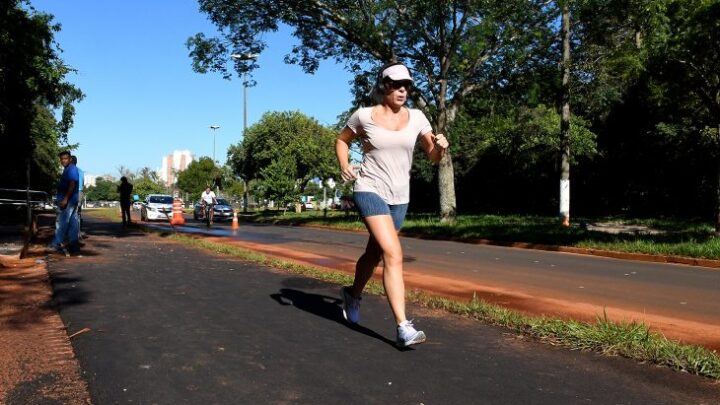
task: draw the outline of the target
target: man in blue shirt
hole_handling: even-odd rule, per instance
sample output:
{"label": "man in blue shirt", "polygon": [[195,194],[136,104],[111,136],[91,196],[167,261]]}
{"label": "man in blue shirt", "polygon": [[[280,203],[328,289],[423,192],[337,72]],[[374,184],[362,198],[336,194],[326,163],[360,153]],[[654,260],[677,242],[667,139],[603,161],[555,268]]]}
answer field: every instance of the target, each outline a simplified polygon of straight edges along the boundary
{"label": "man in blue shirt", "polygon": [[68,247],[70,251],[79,249],[79,242],[78,238],[79,234],[76,212],[79,200],[79,194],[78,189],[79,177],[77,169],[72,163],[72,158],[70,152],[64,151],[58,154],[61,163],[64,169],[57,187],[56,202],[58,207],[56,221],[56,227],[55,236],[50,246],[54,250],[59,251],[63,251],[63,242],[67,236],[69,243]]}

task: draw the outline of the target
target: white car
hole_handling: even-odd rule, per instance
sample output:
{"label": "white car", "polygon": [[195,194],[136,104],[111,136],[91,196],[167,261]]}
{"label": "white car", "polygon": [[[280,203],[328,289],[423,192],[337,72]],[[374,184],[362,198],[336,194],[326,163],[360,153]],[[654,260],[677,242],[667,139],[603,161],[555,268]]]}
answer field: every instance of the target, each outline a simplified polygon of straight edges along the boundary
{"label": "white car", "polygon": [[141,220],[145,221],[158,220],[169,220],[172,216],[172,211],[173,197],[169,195],[152,194],[147,196],[141,208]]}

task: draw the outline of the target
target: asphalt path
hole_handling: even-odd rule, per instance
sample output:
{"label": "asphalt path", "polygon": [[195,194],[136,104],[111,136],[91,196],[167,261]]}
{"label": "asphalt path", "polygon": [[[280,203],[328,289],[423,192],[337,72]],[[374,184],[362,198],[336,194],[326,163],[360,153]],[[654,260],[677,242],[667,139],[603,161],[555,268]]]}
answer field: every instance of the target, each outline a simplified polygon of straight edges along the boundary
{"label": "asphalt path", "polygon": [[[720,270],[693,266],[624,260],[568,253],[411,238],[402,238],[406,274],[412,285],[413,276],[420,274],[433,277],[426,284],[469,299],[475,293],[488,300],[520,309],[537,310],[541,303],[547,303],[540,309],[547,314],[580,312],[591,313],[592,318],[604,311],[614,318],[638,318],[651,324],[656,321],[674,325],[683,322],[680,329],[704,328],[709,346],[720,348]],[[241,223],[239,232],[231,233],[229,223],[217,224],[210,230],[190,218],[185,225],[175,230],[227,237],[246,243],[252,248],[274,254],[292,257],[301,251],[303,260],[314,264],[351,270],[367,242],[367,234],[305,227],[272,226]],[[462,282],[456,285],[441,280],[453,280]]]}
{"label": "asphalt path", "polygon": [[73,347],[90,388],[93,404],[228,404],[251,403],[276,404],[468,404],[473,403],[506,404],[608,403],[629,404],[713,403],[720,395],[720,387],[710,380],[624,359],[564,349],[514,336],[504,329],[410,305],[408,311],[428,336],[428,342],[408,351],[394,347],[394,326],[388,305],[381,296],[364,296],[360,326],[353,328],[343,323],[337,286],[197,249],[150,234],[121,230],[120,226],[88,218],[85,225],[89,238],[80,256],[49,262],[55,301],[70,334],[87,328],[91,329],[72,338]]}

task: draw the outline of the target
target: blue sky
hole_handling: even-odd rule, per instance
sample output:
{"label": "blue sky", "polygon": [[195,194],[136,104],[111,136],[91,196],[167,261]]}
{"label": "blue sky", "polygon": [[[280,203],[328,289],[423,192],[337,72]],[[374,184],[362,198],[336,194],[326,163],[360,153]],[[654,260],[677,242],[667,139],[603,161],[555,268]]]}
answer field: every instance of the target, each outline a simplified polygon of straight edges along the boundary
{"label": "blue sky", "polygon": [[[75,124],[69,135],[69,142],[81,144],[76,151],[80,167],[90,174],[117,174],[117,168],[122,165],[134,171],[146,166],[155,169],[160,167],[162,157],[176,150],[190,149],[197,157],[213,155],[213,137],[210,125],[217,124],[215,154],[218,161],[224,163],[228,146],[241,140],[243,120],[243,89],[240,79],[225,80],[217,73],[200,74],[193,72],[185,43],[187,38],[199,32],[212,36],[216,31],[205,15],[199,12],[197,2],[190,0],[30,0],[37,10],[52,14],[63,29],[55,37],[63,50],[62,59],[79,72],[67,78],[87,95],[77,106]],[[324,124],[335,124],[337,116],[351,106],[350,74],[332,61],[323,61],[315,75],[304,74],[299,66],[285,64],[282,59],[296,41],[287,29],[263,36],[269,46],[258,58],[260,68],[253,73],[258,86],[248,88],[248,127],[257,122],[264,112],[298,110]]]}

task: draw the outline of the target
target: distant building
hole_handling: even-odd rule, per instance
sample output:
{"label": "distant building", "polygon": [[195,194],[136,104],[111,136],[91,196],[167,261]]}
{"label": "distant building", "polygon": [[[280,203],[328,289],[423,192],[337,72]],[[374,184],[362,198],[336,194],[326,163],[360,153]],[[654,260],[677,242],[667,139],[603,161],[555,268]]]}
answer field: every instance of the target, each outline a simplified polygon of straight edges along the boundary
{"label": "distant building", "polygon": [[189,150],[185,150],[179,151],[177,150],[162,158],[162,164],[159,170],[160,177],[164,184],[168,187],[172,186],[177,180],[176,175],[181,171],[186,169],[195,158]]}
{"label": "distant building", "polygon": [[83,187],[92,187],[96,186],[96,180],[99,177],[91,174],[85,173],[83,177]]}

